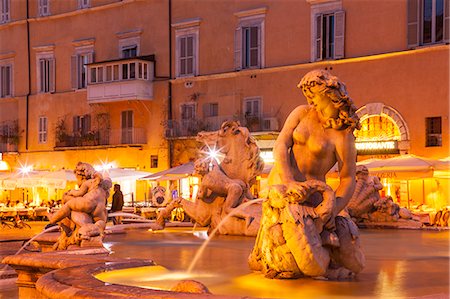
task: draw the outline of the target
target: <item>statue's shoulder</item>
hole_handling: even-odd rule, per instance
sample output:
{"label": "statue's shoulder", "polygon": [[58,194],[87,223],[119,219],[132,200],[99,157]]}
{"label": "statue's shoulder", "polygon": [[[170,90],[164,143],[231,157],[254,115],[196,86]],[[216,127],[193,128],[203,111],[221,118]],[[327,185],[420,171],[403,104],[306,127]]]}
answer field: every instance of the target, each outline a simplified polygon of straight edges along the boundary
{"label": "statue's shoulder", "polygon": [[297,106],[290,114],[288,118],[297,121],[304,118],[307,114],[311,112],[312,107],[308,105],[299,105],[301,106]]}

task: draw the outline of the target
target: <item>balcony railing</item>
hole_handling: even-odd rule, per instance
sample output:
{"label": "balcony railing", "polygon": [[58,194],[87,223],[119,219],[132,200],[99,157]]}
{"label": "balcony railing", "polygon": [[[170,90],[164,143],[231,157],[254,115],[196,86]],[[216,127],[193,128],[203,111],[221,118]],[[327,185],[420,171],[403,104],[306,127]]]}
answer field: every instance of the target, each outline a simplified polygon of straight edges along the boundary
{"label": "balcony railing", "polygon": [[82,135],[78,134],[66,135],[64,137],[60,137],[60,140],[55,143],[55,147],[82,147],[86,146],[131,145],[139,145],[146,144],[147,142],[146,130],[143,128],[132,128],[128,129],[107,129],[90,132],[86,134]]}
{"label": "balcony railing", "polygon": [[88,65],[88,80],[87,93],[88,103],[101,103],[128,100],[153,100],[154,60],[154,55],[132,58],[110,61],[93,63]]}
{"label": "balcony railing", "polygon": [[18,145],[14,143],[15,144],[13,144],[6,142],[1,142],[0,145],[0,151],[1,153],[10,152],[17,152],[18,150]]}
{"label": "balcony railing", "polygon": [[271,131],[279,131],[279,126],[278,119],[270,115],[260,117],[250,116],[224,116],[206,117],[202,119],[194,119],[170,120],[168,123],[165,135],[169,138],[196,136],[199,131],[213,131],[218,130],[223,122],[229,120],[235,120],[239,121],[241,125],[248,128],[250,132]]}

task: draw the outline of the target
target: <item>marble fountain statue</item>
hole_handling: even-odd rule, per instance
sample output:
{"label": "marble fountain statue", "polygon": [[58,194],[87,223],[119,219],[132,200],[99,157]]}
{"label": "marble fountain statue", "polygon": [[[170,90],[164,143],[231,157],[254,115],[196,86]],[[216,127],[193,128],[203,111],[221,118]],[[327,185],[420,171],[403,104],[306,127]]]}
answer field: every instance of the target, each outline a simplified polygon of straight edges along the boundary
{"label": "marble fountain statue", "polygon": [[[315,277],[320,276],[335,279],[347,278],[363,270],[365,259],[360,246],[358,229],[345,209],[355,189],[356,155],[353,130],[360,127],[354,104],[346,91],[345,85],[327,71],[315,70],[306,74],[298,85],[307,99],[308,104],[296,107],[289,116],[275,143],[274,152],[275,164],[269,175],[269,188],[264,192],[262,206],[258,200],[253,204],[249,188],[263,167],[258,148],[246,128],[233,121],[225,122],[217,132],[200,132],[197,139],[204,142],[207,148],[217,149],[223,156],[220,162],[202,155],[195,163],[197,172],[202,176],[199,199],[194,203],[181,198],[172,202],[164,213],[160,213],[159,224],[164,227],[164,216],[168,216],[172,208],[181,205],[187,214],[197,223],[217,230],[222,234],[257,236],[255,246],[249,258],[250,269],[263,272],[267,278],[295,278],[305,276]],[[325,175],[337,161],[340,172],[340,184],[335,192],[325,182]]]}
{"label": "marble fountain statue", "polygon": [[[158,219],[159,228],[164,228],[164,216],[170,215],[170,210],[180,205],[194,221],[221,234],[232,235],[257,236],[248,260],[249,267],[269,278],[279,278],[322,277],[328,279],[349,279],[364,269],[365,258],[361,249],[358,229],[348,213],[346,207],[355,189],[356,159],[353,130],[359,127],[359,119],[355,113],[356,109],[347,93],[345,85],[327,71],[315,70],[306,74],[298,84],[309,104],[296,107],[288,117],[275,144],[274,151],[275,164],[269,175],[268,188],[255,200],[248,190],[264,167],[257,145],[247,129],[234,121],[225,121],[217,132],[200,132],[197,139],[205,144],[203,150],[210,149],[216,150],[221,157],[217,159],[204,154],[195,162],[195,169],[202,179],[198,198],[194,203],[180,198],[173,201]],[[90,165],[83,163],[77,165],[76,173],[79,178],[80,190],[66,194],[63,208],[51,217],[51,223],[59,223],[62,233],[54,249],[69,249],[73,246],[87,247],[100,245],[106,221],[105,202],[111,182],[91,169]],[[39,253],[5,258],[3,262],[11,265],[17,269],[39,272],[34,282],[38,291],[49,297],[58,297],[64,292],[69,292],[76,297],[99,292],[85,286],[82,291],[70,284],[70,278],[43,270],[57,269],[70,276],[69,266],[83,265],[84,272],[96,273],[119,267],[131,267],[154,262],[138,260],[115,260],[106,256],[82,257],[68,253],[62,259],[66,261],[64,265],[55,264],[55,253]],[[325,183],[325,176],[335,163],[339,165],[340,183],[335,191]],[[178,285],[175,290],[183,292],[208,292],[194,281]],[[127,292],[116,286],[106,285],[96,282],[90,276],[89,283],[105,292]],[[176,296],[168,291],[138,290],[143,297],[154,298],[166,293]],[[73,275],[82,275],[74,270]],[[23,275],[24,280],[31,275]],[[49,265],[43,266],[43,261]]]}

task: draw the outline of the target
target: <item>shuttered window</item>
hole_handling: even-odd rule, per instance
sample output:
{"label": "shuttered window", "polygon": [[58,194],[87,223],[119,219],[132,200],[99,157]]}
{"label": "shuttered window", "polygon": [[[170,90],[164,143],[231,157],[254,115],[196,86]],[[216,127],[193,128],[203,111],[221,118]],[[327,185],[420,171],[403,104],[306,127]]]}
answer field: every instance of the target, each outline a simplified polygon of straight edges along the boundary
{"label": "shuttered window", "polygon": [[12,95],[12,69],[11,65],[3,65],[1,66],[0,67],[0,98],[11,97]]}
{"label": "shuttered window", "polygon": [[184,120],[188,120],[195,119],[196,115],[196,105],[194,104],[182,104],[181,107],[181,119]]}
{"label": "shuttered window", "polygon": [[204,117],[214,117],[218,116],[219,103],[205,103],[203,107],[203,111]]}
{"label": "shuttered window", "polygon": [[253,99],[249,99],[245,100],[244,105],[245,117],[259,117],[261,112],[260,105],[261,107],[261,99],[259,98],[251,98]]}
{"label": "shuttered window", "polygon": [[39,77],[39,92],[44,93],[50,92],[54,92],[55,90],[55,60],[52,58],[40,58],[39,61],[39,69],[38,73]]}
{"label": "shuttered window", "polygon": [[235,55],[234,59],[235,63],[235,69],[237,70],[253,68],[264,68],[264,38],[265,18],[265,14],[258,14],[240,18],[239,23],[235,31]]}
{"label": "shuttered window", "polygon": [[50,15],[49,0],[39,0],[38,4],[39,12],[39,16],[46,16]]}
{"label": "shuttered window", "polygon": [[426,119],[426,147],[429,147],[442,146],[442,118],[440,117],[429,117],[427,118]]}
{"label": "shuttered window", "polygon": [[73,122],[73,132],[75,136],[84,136],[88,134],[91,130],[91,118],[89,114],[85,114],[87,115],[75,116],[74,115]]}
{"label": "shuttered window", "polygon": [[88,8],[90,7],[90,0],[78,0],[78,7],[79,9]]}
{"label": "shuttered window", "polygon": [[129,110],[125,111],[121,111],[121,143],[124,144],[129,144],[133,143],[133,111]]}
{"label": "shuttered window", "polygon": [[408,33],[408,47],[412,48],[423,45],[447,42],[449,41],[449,31],[450,21],[449,0],[408,0],[408,21],[407,25]]}
{"label": "shuttered window", "polygon": [[182,36],[178,38],[179,56],[179,76],[184,76],[195,75],[194,66],[195,53],[194,49],[195,43],[194,44],[195,35],[188,35],[186,36]]}
{"label": "shuttered window", "polygon": [[261,59],[262,51],[262,37],[262,29],[260,24],[255,25],[247,26],[242,26],[236,29],[235,36],[235,68],[238,69],[259,68],[262,67]]}
{"label": "shuttered window", "polygon": [[43,116],[39,117],[38,136],[38,142],[41,143],[47,143],[48,127],[48,121],[47,117]]}
{"label": "shuttered window", "polygon": [[316,15],[315,20],[315,59],[318,60],[337,59],[344,58],[345,25],[345,11],[338,11],[336,12]]}
{"label": "shuttered window", "polygon": [[72,89],[81,89],[86,88],[87,84],[87,64],[92,63],[93,61],[93,52],[89,53],[85,53],[72,56],[71,65],[71,73],[72,85]]}
{"label": "shuttered window", "polygon": [[5,23],[10,21],[10,0],[0,0],[0,23]]}

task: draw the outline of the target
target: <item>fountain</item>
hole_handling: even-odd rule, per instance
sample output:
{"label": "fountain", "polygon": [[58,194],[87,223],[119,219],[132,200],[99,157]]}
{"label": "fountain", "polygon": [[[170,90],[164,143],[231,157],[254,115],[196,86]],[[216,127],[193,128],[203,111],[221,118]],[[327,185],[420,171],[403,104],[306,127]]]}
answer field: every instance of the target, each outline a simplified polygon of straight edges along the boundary
{"label": "fountain", "polygon": [[[404,257],[399,254],[408,250],[403,244],[395,243],[386,232],[360,232],[345,209],[355,190],[356,156],[353,131],[359,124],[352,101],[348,96],[344,84],[326,71],[312,71],[303,78],[299,85],[308,100],[308,106],[298,106],[288,118],[276,142],[274,150],[275,164],[269,176],[269,186],[260,199],[254,199],[248,190],[263,166],[258,147],[246,128],[233,121],[225,122],[217,132],[199,133],[198,139],[206,144],[205,148],[221,154],[220,158],[203,155],[195,163],[196,171],[202,178],[198,200],[194,203],[180,198],[174,200],[158,219],[160,229],[165,228],[164,216],[168,215],[171,209],[181,205],[189,216],[210,232],[206,242],[201,241],[192,233],[181,235],[168,230],[128,232],[125,237],[107,236],[106,245],[113,250],[109,256],[79,254],[82,249],[98,243],[103,236],[105,218],[100,207],[100,195],[104,196],[108,189],[102,187],[103,178],[94,173],[84,181],[86,188],[81,188],[81,194],[69,194],[62,212],[51,217],[51,223],[59,222],[64,231],[55,249],[72,249],[73,244],[81,250],[76,251],[67,250],[7,257],[3,262],[12,265],[19,273],[18,284],[35,286],[37,294],[48,298],[124,296],[133,294],[137,297],[150,298],[172,297],[177,298],[226,298],[247,296],[280,298],[349,296],[384,297],[422,295],[435,295],[448,296],[448,274],[429,268],[431,264],[448,264],[448,234],[437,236],[443,240],[434,250],[433,260],[415,249]],[[340,169],[340,184],[335,191],[325,183],[325,175],[337,161]],[[371,258],[366,262],[360,245],[362,237],[369,245]],[[421,273],[405,280],[405,275],[420,263]],[[425,272],[431,280],[417,284],[411,283],[414,278],[422,278]],[[411,235],[396,232],[395,237],[411,241]],[[425,247],[420,238],[409,244],[421,249]],[[154,281],[170,280],[171,286],[156,285]],[[431,293],[425,286],[431,281],[437,282]],[[146,255],[165,266],[161,267],[149,260],[142,260]],[[390,281],[403,283],[402,287],[389,286]],[[421,289],[408,291],[413,285],[420,285]],[[195,256],[192,251],[203,243]],[[83,204],[96,202],[95,207]],[[388,261],[397,261],[392,268]],[[210,290],[224,296],[209,294]],[[71,223],[61,222],[68,217]],[[424,234],[423,238],[437,237]],[[234,272],[224,277],[219,274]],[[134,255],[142,259],[129,259]],[[97,196],[88,196],[93,191]],[[368,272],[361,272],[365,266]]]}

